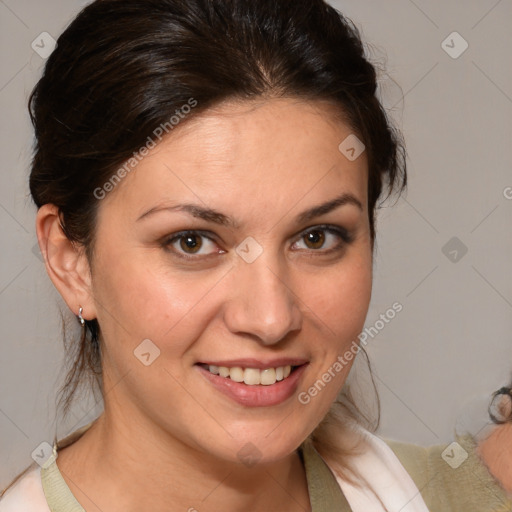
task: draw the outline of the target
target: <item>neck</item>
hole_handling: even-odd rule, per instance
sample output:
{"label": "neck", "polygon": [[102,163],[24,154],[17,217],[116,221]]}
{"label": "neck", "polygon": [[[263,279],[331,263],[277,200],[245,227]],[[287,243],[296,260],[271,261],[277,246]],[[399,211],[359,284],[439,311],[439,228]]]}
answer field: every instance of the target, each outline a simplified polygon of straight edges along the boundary
{"label": "neck", "polygon": [[58,466],[71,491],[86,510],[103,510],[128,512],[142,510],[162,511],[177,510],[201,511],[214,510],[255,510],[310,511],[305,471],[298,453],[294,452],[284,459],[262,465],[248,467],[240,463],[219,460],[181,443],[163,431],[149,427],[141,420],[113,421],[106,411],[80,439],[59,453]]}

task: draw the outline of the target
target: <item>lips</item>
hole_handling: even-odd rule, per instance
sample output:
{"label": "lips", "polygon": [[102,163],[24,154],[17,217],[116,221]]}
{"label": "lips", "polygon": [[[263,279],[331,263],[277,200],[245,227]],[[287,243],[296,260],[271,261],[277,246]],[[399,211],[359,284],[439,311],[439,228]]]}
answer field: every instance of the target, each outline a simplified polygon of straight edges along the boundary
{"label": "lips", "polygon": [[308,364],[306,360],[285,358],[266,361],[259,361],[252,359],[221,361],[211,361],[195,364],[201,374],[215,388],[235,401],[245,406],[258,407],[276,405],[291,397],[297,388],[299,380]]}

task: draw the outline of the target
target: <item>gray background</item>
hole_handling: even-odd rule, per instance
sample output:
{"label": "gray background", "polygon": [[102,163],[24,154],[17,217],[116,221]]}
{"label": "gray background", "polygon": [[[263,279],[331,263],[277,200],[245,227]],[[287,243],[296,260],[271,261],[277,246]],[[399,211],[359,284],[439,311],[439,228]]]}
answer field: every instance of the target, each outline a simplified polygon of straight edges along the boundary
{"label": "gray background", "polygon": [[[355,21],[368,45],[369,57],[385,64],[388,76],[382,73],[380,95],[406,137],[410,182],[408,194],[379,212],[374,291],[366,325],[371,326],[397,300],[404,309],[366,345],[374,367],[382,405],[381,435],[426,445],[452,442],[456,424],[476,432],[484,426],[486,401],[493,391],[508,382],[512,365],[512,282],[509,270],[512,257],[511,217],[512,198],[512,129],[511,0],[435,1],[406,0],[366,1],[349,0],[331,3]],[[70,321],[70,332],[79,328],[51,284],[35,246],[35,208],[29,199],[27,180],[33,138],[26,110],[27,97],[40,74],[45,60],[32,50],[31,43],[44,31],[56,38],[85,2],[65,0],[0,0],[0,87],[2,171],[0,193],[0,223],[2,231],[2,255],[0,273],[1,370],[0,377],[0,488],[32,461],[30,454],[42,441],[52,442],[56,427],[60,437],[93,419],[101,410],[101,405],[84,396],[65,422],[55,418],[55,394],[61,380],[63,356],[59,310],[63,310]],[[441,44],[455,30],[470,44],[464,53],[453,59]],[[461,51],[461,40],[450,38],[446,42],[452,53]]]}

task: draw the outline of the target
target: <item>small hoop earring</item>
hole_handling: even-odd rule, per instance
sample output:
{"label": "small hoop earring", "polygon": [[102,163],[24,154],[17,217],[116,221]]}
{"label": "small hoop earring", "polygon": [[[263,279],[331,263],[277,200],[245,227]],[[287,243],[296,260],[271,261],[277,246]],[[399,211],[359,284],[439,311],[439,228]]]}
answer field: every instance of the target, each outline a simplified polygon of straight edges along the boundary
{"label": "small hoop earring", "polygon": [[85,321],[83,317],[82,316],[83,309],[81,306],[79,307],[78,318],[82,327],[85,327]]}

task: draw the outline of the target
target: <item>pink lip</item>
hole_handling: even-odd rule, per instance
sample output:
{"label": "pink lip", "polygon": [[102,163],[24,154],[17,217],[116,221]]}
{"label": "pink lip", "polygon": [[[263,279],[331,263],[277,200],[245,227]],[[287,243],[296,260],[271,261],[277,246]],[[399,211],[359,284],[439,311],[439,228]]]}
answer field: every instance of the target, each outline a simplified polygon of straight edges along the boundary
{"label": "pink lip", "polygon": [[293,366],[300,366],[308,362],[306,359],[279,358],[270,360],[259,360],[251,358],[242,358],[244,359],[215,361],[202,361],[197,364],[203,364],[231,368],[235,367],[248,368],[253,368],[263,370],[269,368],[283,367],[288,365]]}
{"label": "pink lip", "polygon": [[[295,369],[287,378],[272,385],[247,385],[233,381],[229,378],[225,378],[211,373],[206,369],[199,365],[194,365],[207,380],[211,384],[219,391],[228,397],[240,404],[249,407],[263,407],[277,405],[290,398],[295,392],[298,386],[299,381],[308,364],[303,364]],[[261,369],[275,367],[276,362],[274,360],[271,364],[262,366]],[[229,367],[238,366],[243,368],[244,364],[237,364],[230,360]],[[257,368],[257,366],[252,366],[253,362],[244,367]],[[285,366],[286,364],[280,364],[276,366]]]}

